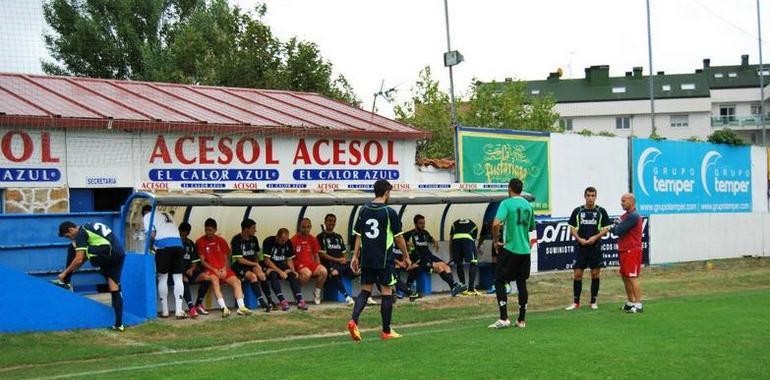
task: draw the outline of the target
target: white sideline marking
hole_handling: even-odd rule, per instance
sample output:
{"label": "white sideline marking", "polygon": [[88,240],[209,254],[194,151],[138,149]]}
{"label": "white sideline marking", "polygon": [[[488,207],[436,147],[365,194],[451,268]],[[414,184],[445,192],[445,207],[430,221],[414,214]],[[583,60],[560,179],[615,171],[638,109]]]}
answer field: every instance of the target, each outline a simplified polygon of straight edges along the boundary
{"label": "white sideline marking", "polygon": [[[232,354],[209,358],[182,360],[158,363],[136,366],[107,369],[102,370],[88,371],[44,377],[33,378],[33,379],[48,380],[96,375],[110,374],[119,372],[136,371],[181,365],[208,363],[254,356],[258,356],[288,352],[310,350],[340,345],[347,344],[345,345],[357,344],[346,341],[344,342],[329,342],[320,344],[263,351],[257,351],[248,353]],[[446,328],[431,330],[425,330],[411,333],[407,336],[415,336],[436,333],[469,329],[474,328],[479,328],[476,326],[466,326],[462,327]],[[348,335],[346,333],[334,335]],[[479,319],[482,317],[472,318]]]}

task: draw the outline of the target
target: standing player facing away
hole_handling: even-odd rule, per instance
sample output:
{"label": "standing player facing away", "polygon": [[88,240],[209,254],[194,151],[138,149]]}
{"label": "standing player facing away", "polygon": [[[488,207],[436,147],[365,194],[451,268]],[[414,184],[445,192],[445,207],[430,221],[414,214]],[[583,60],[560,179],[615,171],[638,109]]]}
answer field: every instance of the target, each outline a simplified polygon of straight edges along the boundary
{"label": "standing player facing away", "polygon": [[584,192],[585,204],[574,209],[569,220],[571,231],[577,242],[573,282],[573,304],[567,307],[566,310],[574,310],[580,308],[580,298],[582,290],[583,271],[587,268],[591,268],[591,294],[590,307],[594,310],[598,309],[597,298],[600,285],[600,273],[603,263],[600,240],[608,231],[612,223],[605,209],[595,203],[598,191],[593,187],[587,187]]}
{"label": "standing player facing away", "polygon": [[467,290],[462,294],[469,295],[480,295],[475,286],[476,278],[478,271],[478,256],[476,248],[476,240],[478,236],[478,227],[471,219],[459,219],[454,221],[450,230],[452,259],[456,266],[457,276],[460,283],[465,284],[464,262],[469,262]]}
{"label": "standing player facing away", "polygon": [[319,253],[322,260],[322,264],[327,268],[328,274],[328,278],[343,296],[347,305],[353,305],[354,301],[347,291],[342,281],[342,277],[353,278],[355,275],[348,264],[347,249],[343,237],[334,231],[336,224],[336,216],[333,214],[327,214],[324,219],[324,230],[315,237],[321,245],[321,249]]}
{"label": "standing player facing away", "polygon": [[[378,180],[374,184],[375,199],[364,206],[359,213],[354,229],[355,239],[353,256],[351,260],[351,268],[356,272],[361,271],[361,291],[356,298],[351,319],[348,323],[348,329],[353,340],[358,342],[362,339],[358,326],[359,316],[367,304],[367,300],[371,295],[373,285],[377,283],[381,285],[382,300],[381,305],[382,328],[381,339],[399,338],[402,336],[390,328],[393,306],[392,288],[396,283],[389,248],[395,243],[402,252],[406,252],[406,245],[402,235],[401,222],[396,211],[386,205],[389,198],[392,186],[387,180]],[[411,264],[408,254],[403,256],[407,267]]]}
{"label": "standing player facing away", "polygon": [[255,296],[258,300],[260,305],[264,308],[265,312],[269,312],[273,309],[278,309],[270,297],[270,288],[266,276],[261,267],[259,258],[260,252],[259,240],[255,237],[256,231],[256,221],[246,218],[241,223],[241,233],[237,234],[231,239],[232,261],[232,269],[238,276],[241,281],[248,281]]}
{"label": "standing player facing away", "polygon": [[200,256],[202,266],[207,269],[207,274],[213,278],[212,285],[218,304],[222,310],[222,318],[230,317],[231,312],[226,305],[221,290],[221,284],[225,283],[231,286],[238,305],[237,314],[242,315],[250,315],[251,311],[245,307],[241,283],[229,266],[229,259],[230,249],[226,241],[216,234],[217,228],[217,223],[213,218],[208,218],[204,223],[204,228],[205,234],[196,241],[196,245]]}
{"label": "standing player facing away", "polygon": [[146,205],[141,208],[146,236],[152,239],[152,245],[155,250],[155,257],[157,277],[157,289],[161,305],[161,318],[169,318],[168,293],[168,277],[170,272],[173,280],[175,308],[175,315],[178,320],[186,318],[182,305],[184,290],[183,278],[185,249],[172,215],[165,211],[158,211],[152,212],[152,206]]}
{"label": "standing player facing away", "polygon": [[[493,226],[493,236],[498,252],[498,260],[495,277],[496,292],[500,315],[500,319],[488,327],[493,328],[505,328],[511,325],[507,311],[507,294],[505,286],[508,281],[515,281],[518,288],[519,314],[515,327],[525,328],[525,319],[528,297],[526,281],[529,277],[531,261],[529,232],[535,229],[534,212],[529,202],[522,197],[523,185],[521,180],[515,178],[510,180],[508,189],[509,197],[501,202],[496,215]],[[499,243],[501,224],[504,224],[504,243]]]}
{"label": "standing player facing away", "polygon": [[122,246],[110,228],[101,223],[89,223],[78,226],[68,220],[59,225],[59,236],[68,238],[75,242],[75,258],[57,277],[62,282],[72,273],[83,265],[87,258],[92,265],[98,267],[101,274],[106,278],[115,315],[115,322],[112,329],[123,333],[124,327],[122,322],[123,306],[123,300],[120,285],[121,274],[125,258],[125,254]]}
{"label": "standing player facing away", "polygon": [[623,280],[627,296],[627,301],[623,307],[624,310],[630,313],[638,313],[643,311],[642,298],[642,292],[638,278],[641,272],[642,258],[642,246],[643,220],[641,216],[637,213],[635,205],[635,195],[626,192],[621,199],[621,206],[626,212],[621,217],[619,223],[614,225],[609,231],[619,236],[618,245],[618,251],[620,262],[620,274]]}

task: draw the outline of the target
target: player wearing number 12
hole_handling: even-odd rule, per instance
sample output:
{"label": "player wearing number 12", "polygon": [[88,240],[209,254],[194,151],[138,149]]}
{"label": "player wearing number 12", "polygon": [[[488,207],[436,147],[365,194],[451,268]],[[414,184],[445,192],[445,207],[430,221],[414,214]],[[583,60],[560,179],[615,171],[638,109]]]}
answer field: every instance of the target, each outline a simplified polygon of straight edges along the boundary
{"label": "player wearing number 12", "polygon": [[101,223],[89,223],[78,226],[68,220],[59,225],[59,236],[68,238],[75,242],[76,257],[58,276],[59,280],[63,280],[70,274],[82,266],[87,258],[93,266],[98,266],[101,274],[106,278],[111,295],[112,304],[115,314],[115,322],[111,329],[120,332],[125,331],[122,323],[123,305],[123,300],[120,287],[121,274],[125,258],[125,254],[122,246],[110,228]]}
{"label": "player wearing number 12", "polygon": [[[515,325],[520,328],[525,328],[525,317],[528,299],[526,281],[529,277],[531,261],[529,233],[534,230],[535,226],[533,209],[529,202],[522,197],[523,185],[521,180],[514,178],[509,183],[508,191],[509,197],[501,202],[493,223],[493,238],[499,256],[495,276],[495,282],[497,298],[500,314],[500,319],[488,327],[493,328],[505,328],[511,325],[507,311],[507,294],[505,286],[508,281],[515,281],[518,288],[519,315]],[[500,230],[504,223],[504,243],[499,242]]]}
{"label": "player wearing number 12", "polygon": [[[356,272],[361,271],[361,291],[355,301],[352,317],[347,326],[353,340],[358,342],[362,339],[358,326],[359,317],[367,303],[367,299],[371,296],[372,288],[375,283],[381,285],[382,300],[381,305],[382,327],[381,339],[387,339],[398,338],[402,336],[390,328],[393,306],[392,288],[397,282],[394,274],[393,261],[391,247],[395,244],[403,252],[407,252],[405,241],[402,235],[402,226],[396,211],[386,205],[389,199],[392,186],[387,180],[377,180],[374,185],[375,199],[365,205],[358,215],[354,229],[355,239],[353,256],[351,260],[351,268]],[[411,264],[408,255],[403,255],[407,267]]]}

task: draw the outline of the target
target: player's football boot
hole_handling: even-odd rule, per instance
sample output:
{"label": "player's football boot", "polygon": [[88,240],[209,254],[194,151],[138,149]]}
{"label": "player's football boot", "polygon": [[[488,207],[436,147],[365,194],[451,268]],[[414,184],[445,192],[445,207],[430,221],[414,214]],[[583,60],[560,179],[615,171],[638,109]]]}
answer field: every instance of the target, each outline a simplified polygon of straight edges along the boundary
{"label": "player's football boot", "polygon": [[222,310],[222,318],[226,318],[230,316],[231,315],[231,311],[226,307],[225,306]]}
{"label": "player's football boot", "polygon": [[288,301],[284,299],[284,300],[280,302],[280,309],[285,312],[289,310],[290,306]]}
{"label": "player's football boot", "polygon": [[246,307],[245,306],[243,307],[239,307],[236,312],[239,315],[244,316],[248,316],[252,314],[252,311]]}
{"label": "player's football boot", "polygon": [[199,304],[195,306],[195,307],[198,313],[199,314],[204,315],[208,315],[209,313],[202,304]]}
{"label": "player's football boot", "polygon": [[67,290],[72,291],[73,291],[73,288],[71,284],[63,282],[57,278],[58,279],[52,280],[49,282],[54,285],[55,285]]}
{"label": "player's football boot", "polygon": [[572,311],[580,308],[581,305],[578,303],[574,303],[572,304],[564,309],[564,310],[568,311]]}
{"label": "player's football boot", "polygon": [[488,326],[488,328],[495,329],[499,329],[506,328],[511,326],[511,324],[510,320],[506,319],[507,320],[501,320],[499,319],[494,323]]}
{"label": "player's football boot", "polygon": [[409,300],[412,302],[419,298],[419,293],[415,292],[412,292],[409,296]]}
{"label": "player's football boot", "polygon": [[188,310],[188,315],[189,313],[190,318],[194,319],[198,317],[198,313],[196,307],[193,307]]}
{"label": "player's football boot", "polygon": [[380,337],[382,340],[395,339],[400,338],[403,336],[391,329],[391,332],[389,333],[381,332]]}
{"label": "player's football boot", "polygon": [[112,325],[114,326],[111,326],[111,330],[117,332],[124,332],[125,330],[125,329],[124,325],[116,326]]}
{"label": "player's football boot", "polygon": [[634,306],[628,302],[627,302],[619,309],[624,311],[628,311]]}
{"label": "player's football boot", "polygon": [[598,305],[599,304],[595,302],[590,304],[590,308],[593,310],[597,310],[599,309]]}
{"label": "player's football boot", "polygon": [[496,292],[496,288],[494,284],[492,284],[486,292],[486,294],[495,294]]}
{"label": "player's football boot", "polygon": [[180,320],[187,319],[187,317],[188,317],[186,313],[182,311],[175,313],[175,319]]}
{"label": "player's football boot", "polygon": [[630,313],[641,313],[643,312],[643,308],[640,306],[641,307],[634,306],[632,306],[625,312]]}
{"label": "player's football boot", "polygon": [[372,297],[368,297],[367,301],[367,305],[378,305],[378,302],[373,299]]}
{"label": "player's football boot", "polygon": [[345,299],[345,303],[349,306],[353,306],[355,303],[354,299],[352,297],[348,296]]}
{"label": "player's football boot", "polygon": [[302,300],[298,302],[297,307],[300,310],[306,311],[309,309],[305,301],[303,300]]}
{"label": "player's football boot", "polygon": [[354,320],[350,320],[347,325],[348,330],[350,334],[352,340],[357,342],[362,340],[362,337],[357,325]]}
{"label": "player's football boot", "polygon": [[518,328],[525,328],[526,326],[526,322],[524,321],[518,321],[518,319],[515,323],[515,326]]}
{"label": "player's football boot", "polygon": [[316,305],[320,305],[322,300],[321,297],[321,289],[317,288],[313,290],[314,302]]}
{"label": "player's football boot", "polygon": [[467,286],[466,286],[462,284],[456,284],[451,291],[451,295],[452,297],[456,297],[459,294],[467,290]]}

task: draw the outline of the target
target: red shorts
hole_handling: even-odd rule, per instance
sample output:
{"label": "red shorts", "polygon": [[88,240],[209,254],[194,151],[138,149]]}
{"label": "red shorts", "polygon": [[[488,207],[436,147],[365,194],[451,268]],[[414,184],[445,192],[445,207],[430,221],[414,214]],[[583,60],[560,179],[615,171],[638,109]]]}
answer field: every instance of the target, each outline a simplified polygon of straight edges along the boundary
{"label": "red shorts", "polygon": [[642,249],[633,249],[623,252],[619,252],[620,266],[620,272],[621,276],[629,278],[635,278],[639,277],[641,271],[642,265]]}
{"label": "red shorts", "polygon": [[[228,279],[235,276],[235,274],[231,269],[227,268],[226,271],[226,275],[224,280],[220,279],[220,283],[223,283]],[[206,272],[208,275],[213,277],[214,278],[218,278],[218,274],[217,273],[207,269]]]}
{"label": "red shorts", "polygon": [[299,272],[304,268],[308,268],[312,274],[318,268],[319,264],[312,261],[307,262],[303,261],[298,261],[295,264],[296,271]]}

